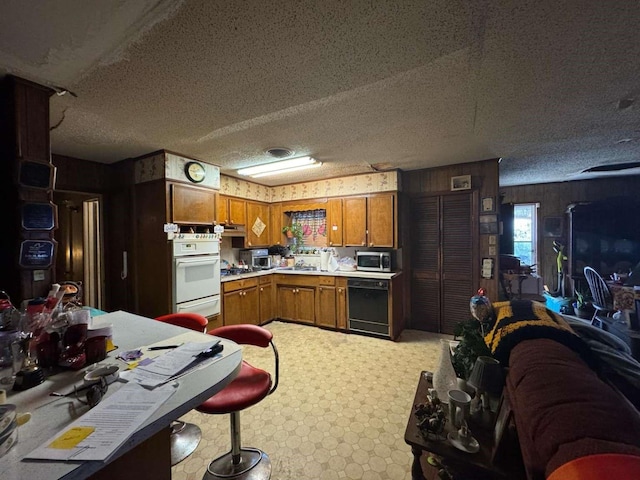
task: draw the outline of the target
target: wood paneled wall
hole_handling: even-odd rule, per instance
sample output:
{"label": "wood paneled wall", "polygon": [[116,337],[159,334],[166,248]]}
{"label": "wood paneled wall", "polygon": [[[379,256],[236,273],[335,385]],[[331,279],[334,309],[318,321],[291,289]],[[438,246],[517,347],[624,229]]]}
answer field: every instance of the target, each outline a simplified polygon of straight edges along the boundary
{"label": "wood paneled wall", "polygon": [[110,311],[120,309],[134,311],[136,294],[136,273],[133,268],[129,268],[126,277],[123,252],[127,252],[128,265],[134,265],[136,250],[136,242],[132,234],[135,226],[135,218],[132,214],[135,208],[133,163],[128,159],[110,165],[59,155],[52,155],[52,161],[57,169],[56,191],[92,193],[100,194],[103,201],[103,240],[105,267],[105,300],[103,308]]}
{"label": "wood paneled wall", "polygon": [[[415,252],[411,252],[410,234],[412,227],[411,210],[410,206],[412,197],[423,195],[447,195],[456,193],[451,191],[451,177],[465,175],[471,175],[472,180],[471,189],[475,194],[478,204],[485,198],[490,197],[494,199],[494,214],[498,215],[498,159],[491,159],[482,161],[414,171],[403,172],[402,179],[402,206],[400,232],[403,249],[403,266],[405,285],[405,292],[411,292],[411,259]],[[489,235],[478,235],[478,241],[479,245],[473,261],[480,273],[482,258],[494,258],[493,279],[478,279],[478,287],[485,288],[490,299],[494,301],[498,299],[498,262],[499,248],[497,235],[494,255],[489,255]],[[410,294],[406,294],[404,306],[405,316],[408,322],[411,315],[411,301]],[[473,216],[473,222],[479,222],[480,212],[478,206]]]}
{"label": "wood paneled wall", "polygon": [[23,229],[22,205],[26,203],[49,203],[52,199],[52,192],[49,187],[43,188],[32,180],[25,182],[18,181],[21,171],[21,165],[39,165],[51,170],[51,161],[49,131],[49,98],[53,91],[48,88],[20,78],[7,75],[0,83],[0,203],[2,207],[3,228],[0,237],[0,289],[8,292],[14,304],[19,305],[22,300],[46,295],[54,278],[54,264],[46,266],[39,265],[24,257],[21,263],[20,252],[24,241],[33,241],[30,245],[34,246],[43,241],[48,242],[53,241],[53,230]]}
{"label": "wood paneled wall", "polygon": [[[465,175],[472,175],[472,190],[477,191],[479,204],[483,198],[492,197],[494,201],[494,212],[497,216],[499,175],[498,170],[498,159],[491,159],[482,161],[414,171],[404,172],[402,178],[402,191],[411,196],[425,194],[437,195],[450,193],[451,177]],[[479,268],[482,258],[494,258],[494,278],[489,280],[481,278],[479,286],[485,288],[493,302],[498,299],[497,262],[499,251],[497,244],[495,255],[489,255],[489,235],[479,235],[479,256],[476,260]],[[411,230],[411,219],[409,215],[403,215],[402,225],[403,241],[403,246],[409,246],[408,239],[405,235]],[[402,264],[410,266],[410,252],[405,257],[406,262]],[[476,212],[478,218],[480,212]]]}
{"label": "wood paneled wall", "polygon": [[71,191],[93,193],[105,193],[110,187],[110,178],[113,167],[110,165],[53,154],[52,157],[52,162],[57,168],[56,190]]}
{"label": "wood paneled wall", "polygon": [[[499,188],[503,203],[539,203],[539,225],[538,246],[539,256],[537,271],[551,290],[557,289],[556,255],[553,249],[553,241],[558,240],[566,244],[568,236],[567,206],[573,203],[593,201],[619,196],[636,197],[640,194],[640,176],[628,176],[624,177],[607,178],[578,181],[507,187]],[[561,217],[563,221],[563,236],[559,238],[544,237],[542,229],[545,217]]]}

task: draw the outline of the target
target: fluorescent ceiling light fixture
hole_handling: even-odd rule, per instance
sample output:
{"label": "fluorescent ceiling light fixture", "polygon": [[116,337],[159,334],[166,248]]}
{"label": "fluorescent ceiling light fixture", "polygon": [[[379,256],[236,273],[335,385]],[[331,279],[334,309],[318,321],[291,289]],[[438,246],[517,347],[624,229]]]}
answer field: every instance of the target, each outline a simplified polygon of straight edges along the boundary
{"label": "fluorescent ceiling light fixture", "polygon": [[283,173],[286,171],[291,171],[320,166],[322,163],[317,161],[309,156],[274,162],[238,170],[238,175],[243,175],[250,176],[254,178],[258,178],[258,176],[264,176],[272,174]]}
{"label": "fluorescent ceiling light fixture", "polygon": [[267,172],[259,173],[250,176],[253,178],[258,178],[267,176],[280,174],[287,173],[294,171],[313,168],[320,167],[322,164],[322,162],[316,162],[311,164],[299,166],[297,167],[289,168]]}

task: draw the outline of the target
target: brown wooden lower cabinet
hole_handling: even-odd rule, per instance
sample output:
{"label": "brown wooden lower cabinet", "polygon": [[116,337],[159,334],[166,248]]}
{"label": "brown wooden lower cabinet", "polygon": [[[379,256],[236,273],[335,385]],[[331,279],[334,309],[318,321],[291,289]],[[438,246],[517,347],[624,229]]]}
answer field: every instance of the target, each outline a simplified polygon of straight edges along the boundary
{"label": "brown wooden lower cabinet", "polygon": [[259,277],[259,308],[260,312],[259,319],[260,325],[264,324],[273,319],[275,316],[274,301],[275,303],[274,294],[274,290],[271,275],[267,276]]}
{"label": "brown wooden lower cabinet", "polygon": [[[320,275],[290,275],[277,273],[246,279],[223,282],[223,325],[243,323],[264,324],[275,318],[346,331],[348,330],[348,286],[347,277]],[[393,317],[389,335],[393,339],[398,337],[404,326],[402,316],[401,281],[399,276],[392,281],[393,307],[390,311]]]}
{"label": "brown wooden lower cabinet", "polygon": [[208,323],[206,329],[207,332],[213,329],[223,326],[223,322],[222,315],[214,315],[216,316],[207,317],[208,321]]}
{"label": "brown wooden lower cabinet", "polygon": [[277,298],[278,318],[311,324],[315,324],[315,288],[311,287],[289,286],[277,286]]}
{"label": "brown wooden lower cabinet", "polygon": [[348,316],[347,303],[347,279],[343,277],[336,277],[336,328],[343,330],[347,330],[347,320]]}
{"label": "brown wooden lower cabinet", "polygon": [[223,319],[224,325],[234,325],[247,323],[252,324],[258,324],[260,320],[258,283],[256,278],[251,279],[245,279],[223,283]]}
{"label": "brown wooden lower cabinet", "polygon": [[325,327],[336,328],[336,316],[337,312],[336,307],[336,286],[326,286],[322,285],[317,288],[316,303],[316,325]]}

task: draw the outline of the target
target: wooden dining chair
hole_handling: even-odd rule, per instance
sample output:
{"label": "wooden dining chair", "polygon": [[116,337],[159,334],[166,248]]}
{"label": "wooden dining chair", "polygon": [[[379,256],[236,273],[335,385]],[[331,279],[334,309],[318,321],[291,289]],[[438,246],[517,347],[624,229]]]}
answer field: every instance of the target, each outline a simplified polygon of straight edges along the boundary
{"label": "wooden dining chair", "polygon": [[601,326],[597,316],[603,316],[607,317],[612,315],[614,311],[613,304],[613,298],[609,289],[605,281],[596,270],[591,267],[587,266],[584,269],[584,274],[590,289],[592,298],[592,303],[595,309],[594,314],[591,321],[592,325]]}

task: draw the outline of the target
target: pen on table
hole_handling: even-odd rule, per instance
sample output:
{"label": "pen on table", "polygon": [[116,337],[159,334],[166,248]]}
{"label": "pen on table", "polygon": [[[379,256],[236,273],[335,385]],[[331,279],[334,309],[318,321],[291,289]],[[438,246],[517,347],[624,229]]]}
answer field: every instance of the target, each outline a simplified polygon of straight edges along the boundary
{"label": "pen on table", "polygon": [[181,345],[165,345],[161,346],[156,346],[148,347],[148,350],[153,351],[153,350],[157,350],[172,349],[177,348]]}

